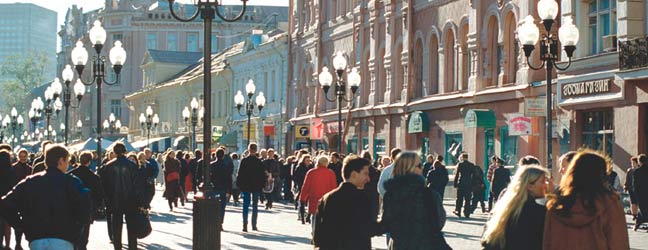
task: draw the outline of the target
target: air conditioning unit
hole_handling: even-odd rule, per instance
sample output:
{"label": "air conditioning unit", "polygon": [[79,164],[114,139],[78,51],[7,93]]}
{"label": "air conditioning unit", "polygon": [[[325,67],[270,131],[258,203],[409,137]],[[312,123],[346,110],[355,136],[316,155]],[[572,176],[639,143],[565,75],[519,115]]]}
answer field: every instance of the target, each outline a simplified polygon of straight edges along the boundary
{"label": "air conditioning unit", "polygon": [[610,35],[606,36],[603,37],[603,47],[605,52],[612,52],[617,51],[617,37],[615,33],[614,35]]}

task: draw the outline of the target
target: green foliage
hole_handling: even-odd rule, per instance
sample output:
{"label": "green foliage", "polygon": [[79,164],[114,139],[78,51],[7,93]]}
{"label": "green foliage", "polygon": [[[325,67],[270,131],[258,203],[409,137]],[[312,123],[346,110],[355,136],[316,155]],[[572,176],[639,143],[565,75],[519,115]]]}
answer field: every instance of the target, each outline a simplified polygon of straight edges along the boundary
{"label": "green foliage", "polygon": [[24,110],[30,107],[23,107],[25,98],[28,98],[31,90],[41,85],[44,81],[45,68],[50,63],[45,52],[39,51],[31,51],[25,54],[15,54],[7,56],[0,65],[0,74],[5,77],[10,78],[10,80],[6,80],[0,84],[3,90],[0,94],[0,98],[3,103],[2,111],[6,111],[15,106],[21,110]]}

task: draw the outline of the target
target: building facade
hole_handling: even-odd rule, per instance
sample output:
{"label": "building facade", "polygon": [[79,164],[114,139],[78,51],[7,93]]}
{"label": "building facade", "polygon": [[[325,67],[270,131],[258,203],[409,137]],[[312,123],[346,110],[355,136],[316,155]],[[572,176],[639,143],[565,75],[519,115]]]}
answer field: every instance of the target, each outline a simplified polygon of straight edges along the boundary
{"label": "building facade", "polygon": [[[471,161],[485,167],[491,154],[499,156],[509,165],[514,165],[522,155],[534,155],[546,162],[545,116],[542,111],[542,102],[546,97],[545,71],[534,71],[529,68],[516,36],[516,30],[521,20],[528,15],[537,16],[535,0],[453,0],[439,1],[417,0],[375,0],[293,1],[291,5],[288,110],[290,124],[293,128],[286,141],[289,148],[337,148],[338,143],[343,143],[346,153],[356,153],[367,148],[376,156],[386,154],[394,147],[417,150],[423,154],[443,155],[448,165],[455,165],[457,152],[468,151]],[[592,55],[586,41],[590,36],[600,40],[616,31],[629,30],[643,34],[645,30],[645,8],[643,1],[625,1],[618,4],[613,0],[606,3],[619,11],[597,12],[598,17],[607,13],[617,18],[615,31],[596,24],[588,26],[589,15],[574,18],[581,34],[575,59],[598,63],[609,56],[604,47]],[[338,50],[346,53],[350,66],[359,69],[363,81],[352,103],[343,103],[343,142],[337,141],[337,104],[326,101],[317,78],[322,67],[331,65],[331,58]],[[601,149],[597,144],[588,142],[577,144],[570,142],[578,115],[567,109],[567,104],[558,96],[560,108],[551,116],[556,132],[553,137],[553,161],[563,152],[585,146]],[[580,9],[571,7],[568,0],[562,4],[561,18],[583,12],[595,1],[577,1]],[[324,135],[319,139],[313,139],[296,133],[303,126],[313,129],[321,129]],[[575,65],[567,72],[560,72],[558,83],[584,73]],[[646,146],[636,147],[640,139],[634,138],[631,143],[614,142],[612,147],[633,148],[633,154]],[[615,167],[626,167],[626,161],[614,155]],[[582,62],[580,69],[596,73],[603,68],[586,67]],[[634,106],[635,120],[640,120],[641,108]],[[628,133],[636,133],[640,124],[634,123]],[[537,50],[530,61],[539,65]],[[584,30],[598,29],[596,33],[585,35]],[[629,16],[621,13],[630,11],[638,12]],[[610,58],[608,68],[616,63]],[[619,53],[609,52],[614,58]],[[619,40],[627,38],[619,34]]]}

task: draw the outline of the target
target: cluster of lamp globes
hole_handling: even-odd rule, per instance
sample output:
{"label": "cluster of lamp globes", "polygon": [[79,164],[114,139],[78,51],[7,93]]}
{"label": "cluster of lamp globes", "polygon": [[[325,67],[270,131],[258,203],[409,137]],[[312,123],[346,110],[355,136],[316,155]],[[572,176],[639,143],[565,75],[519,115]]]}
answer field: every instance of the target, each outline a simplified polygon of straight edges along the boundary
{"label": "cluster of lamp globes", "polygon": [[[255,99],[255,101],[256,105],[260,112],[262,110],[266,103],[266,99],[263,92],[259,92],[259,93]],[[243,105],[244,105],[245,99],[241,91],[239,90],[236,94],[234,98],[234,101],[236,106],[239,112]],[[248,98],[252,98],[256,90],[256,86],[251,78],[246,85],[245,90],[248,96]]]}
{"label": "cluster of lamp globes", "polygon": [[[540,32],[533,17],[530,15],[525,17],[521,25],[518,30],[518,37],[520,42],[525,48],[526,57],[528,57],[540,38]],[[576,26],[574,25],[572,17],[568,16],[563,19],[558,32],[558,37],[566,52],[568,57],[572,57],[576,45],[579,39],[579,32]],[[554,0],[540,0],[537,5],[538,14],[546,28],[549,31],[559,11],[558,3]]]}
{"label": "cluster of lamp globes", "polygon": [[[151,106],[147,106],[145,113],[140,113],[139,120],[140,123],[143,129],[145,127],[149,128],[154,128],[159,124],[160,120],[158,114],[154,114]],[[149,123],[151,127],[146,126],[148,125]]]}
{"label": "cluster of lamp globes", "polygon": [[[182,116],[186,123],[188,123],[190,118],[196,117],[195,116],[195,112],[199,110],[199,105],[198,101],[195,97],[191,100],[190,105],[190,107],[192,111],[190,111],[189,107],[185,107],[183,111],[182,112]],[[200,110],[198,114],[198,117],[201,121],[204,117],[204,108],[200,106]],[[194,114],[194,116],[191,115]],[[194,122],[193,119],[192,122]]]}
{"label": "cluster of lamp globes", "polygon": [[[12,120],[15,120],[16,124],[18,128],[22,127],[24,123],[24,119],[22,115],[18,115],[17,108],[13,107],[10,112],[10,114],[7,114],[1,121],[1,129],[5,129],[9,128],[12,124]],[[13,138],[13,142],[17,142],[17,138]],[[0,115],[0,120],[2,117],[2,115]]]}
{"label": "cluster of lamp globes", "polygon": [[113,128],[117,131],[119,131],[120,130],[122,126],[121,121],[116,119],[115,115],[112,112],[109,116],[109,118],[103,122],[103,128],[107,130],[110,129],[112,124],[114,124]]}
{"label": "cluster of lamp globes", "polygon": [[[99,54],[105,42],[107,35],[105,29],[101,25],[101,21],[97,20],[93,22],[93,27],[89,31],[89,38],[97,54]],[[114,70],[118,75],[126,59],[126,51],[123,49],[121,41],[114,41],[114,47],[109,50],[109,60],[112,65]],[[81,74],[85,65],[86,65],[89,56],[87,51],[84,47],[83,42],[79,40],[71,53],[71,58],[79,74]]]}
{"label": "cluster of lamp globes", "polygon": [[[344,72],[347,68],[347,61],[342,51],[338,51],[333,59],[333,65],[335,72],[337,76],[338,82],[341,82],[342,76]],[[325,66],[322,69],[322,71],[319,75],[318,79],[324,90],[326,94],[330,88],[333,81],[333,75],[329,72],[329,68]],[[348,75],[348,82],[351,89],[353,93],[357,90],[359,86],[361,81],[361,77],[356,68],[352,68]]]}

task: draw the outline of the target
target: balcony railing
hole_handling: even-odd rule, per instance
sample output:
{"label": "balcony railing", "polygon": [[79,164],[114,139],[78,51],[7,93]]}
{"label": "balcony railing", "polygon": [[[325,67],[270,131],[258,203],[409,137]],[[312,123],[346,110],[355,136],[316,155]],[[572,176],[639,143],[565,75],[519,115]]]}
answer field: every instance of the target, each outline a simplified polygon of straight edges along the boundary
{"label": "balcony railing", "polygon": [[639,68],[648,67],[648,37],[632,39],[625,41],[619,41],[619,70],[627,70]]}

